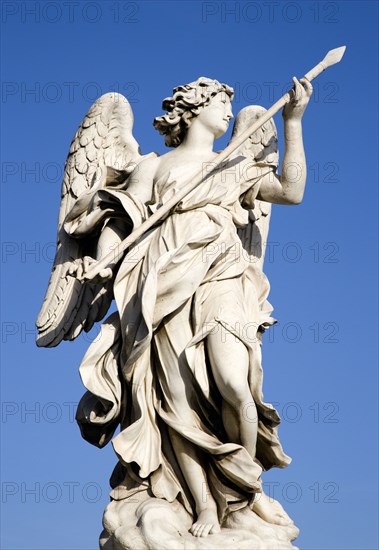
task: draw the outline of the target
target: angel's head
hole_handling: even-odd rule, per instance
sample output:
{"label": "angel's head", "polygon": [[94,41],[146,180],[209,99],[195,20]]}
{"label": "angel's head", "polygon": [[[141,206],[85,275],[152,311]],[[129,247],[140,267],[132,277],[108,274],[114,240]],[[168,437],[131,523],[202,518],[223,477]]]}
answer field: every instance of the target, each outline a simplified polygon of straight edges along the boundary
{"label": "angel's head", "polygon": [[173,96],[165,99],[162,104],[162,108],[168,112],[164,115],[156,117],[153,122],[154,126],[161,134],[165,135],[165,144],[169,147],[176,147],[181,144],[194,119],[200,115],[205,125],[211,125],[216,137],[219,137],[224,134],[228,127],[232,114],[230,106],[234,93],[233,89],[227,85],[205,77],[201,77],[194,82],[174,88],[173,92]]}

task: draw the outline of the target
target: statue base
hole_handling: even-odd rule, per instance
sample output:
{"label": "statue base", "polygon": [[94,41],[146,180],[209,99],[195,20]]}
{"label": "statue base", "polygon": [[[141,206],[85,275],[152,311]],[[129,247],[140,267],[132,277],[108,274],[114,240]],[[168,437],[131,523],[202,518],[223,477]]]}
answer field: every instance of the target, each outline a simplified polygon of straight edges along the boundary
{"label": "statue base", "polygon": [[221,528],[221,532],[203,537],[195,537],[189,531],[192,524],[192,518],[179,502],[170,503],[162,499],[151,498],[146,491],[141,491],[130,498],[119,500],[112,500],[106,508],[104,513],[103,522],[104,529],[100,537],[100,550],[216,550],[222,549],[257,550],[297,550],[291,543],[299,534],[298,528],[292,523],[286,526],[267,523],[248,507],[230,513],[225,520]]}

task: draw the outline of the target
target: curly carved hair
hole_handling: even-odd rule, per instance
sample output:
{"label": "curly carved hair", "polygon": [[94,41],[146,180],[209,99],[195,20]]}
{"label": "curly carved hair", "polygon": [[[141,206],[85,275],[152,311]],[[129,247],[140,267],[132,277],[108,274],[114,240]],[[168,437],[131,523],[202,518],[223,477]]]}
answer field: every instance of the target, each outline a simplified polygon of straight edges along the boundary
{"label": "curly carved hair", "polygon": [[187,131],[191,124],[192,119],[196,117],[204,107],[208,105],[212,97],[222,92],[226,93],[232,101],[235,90],[227,85],[205,77],[201,77],[194,82],[174,88],[172,97],[164,99],[162,103],[162,108],[168,112],[164,115],[156,117],[153,122],[154,127],[163,135],[165,135],[165,144],[169,147],[176,147],[181,144]]}

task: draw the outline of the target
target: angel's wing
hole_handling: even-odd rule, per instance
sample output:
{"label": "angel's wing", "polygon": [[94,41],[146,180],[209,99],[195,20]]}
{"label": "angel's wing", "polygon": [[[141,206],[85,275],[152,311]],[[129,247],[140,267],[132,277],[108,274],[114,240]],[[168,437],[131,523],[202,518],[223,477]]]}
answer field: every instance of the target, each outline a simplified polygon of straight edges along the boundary
{"label": "angel's wing", "polygon": [[[249,214],[250,223],[245,228],[237,230],[244,248],[249,255],[251,261],[262,270],[268,235],[271,210],[271,204],[264,201],[255,200],[253,209],[250,209]],[[253,162],[260,166],[270,166],[274,169],[278,168],[279,159],[277,133],[276,127],[273,119],[270,119],[247,140],[241,146],[235,153],[241,154]],[[231,141],[243,132],[257,120],[267,110],[259,106],[248,106],[240,111],[236,119],[233,130]]]}
{"label": "angel's wing", "polygon": [[76,200],[104,178],[108,167],[124,173],[126,177],[142,159],[138,144],[132,134],[133,114],[129,103],[125,97],[116,93],[107,93],[99,98],[89,110],[73,138],[65,166],[61,195],[61,203],[58,224],[57,247],[55,259],[46,295],[37,322],[38,334],[37,345],[43,347],[53,347],[59,344],[61,340],[71,340],[77,337],[83,329],[87,331],[91,329],[94,323],[102,319],[108,310],[113,297],[111,281],[106,284],[83,284],[68,274],[70,263],[86,255],[93,256],[95,251],[96,239],[75,239],[67,235],[63,227],[64,221]]}

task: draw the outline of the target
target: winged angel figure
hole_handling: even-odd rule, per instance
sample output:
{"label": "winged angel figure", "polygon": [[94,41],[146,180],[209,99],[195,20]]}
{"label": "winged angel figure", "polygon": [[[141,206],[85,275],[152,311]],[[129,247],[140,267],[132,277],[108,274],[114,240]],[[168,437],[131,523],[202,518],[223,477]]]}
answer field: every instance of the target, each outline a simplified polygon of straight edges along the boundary
{"label": "winged angel figure", "polygon": [[[105,316],[114,298],[117,308],[101,325],[100,335],[90,346],[79,369],[87,391],[78,405],[77,418],[84,439],[101,448],[111,440],[119,461],[111,477],[112,498],[119,501],[144,490],[150,498],[179,503],[192,516],[191,534],[200,538],[219,531],[230,511],[245,508],[272,523],[285,524],[291,521],[278,503],[271,504],[262,492],[261,471],[290,464],[278,438],[279,413],[262,399],[261,334],[276,321],[271,317],[272,307],[268,301],[269,283],[262,270],[272,204],[298,204],[302,200],[306,175],[301,120],[313,89],[308,81],[294,79],[294,95],[283,111],[285,148],[280,177],[277,173],[278,161],[277,132],[272,118],[255,133],[219,168],[212,170],[214,140],[225,133],[232,117],[233,88],[202,76],[197,81],[173,89],[173,96],[163,100],[164,115],[155,118],[154,124],[171,150],[163,155],[142,155],[132,134],[133,116],[128,100],[116,93],[105,94],[90,108],[72,142],[64,173],[56,255],[48,289],[37,323],[39,331],[38,346],[52,347],[64,340],[73,340]],[[92,267],[171,198],[203,166],[204,181],[118,260],[95,276],[87,276]],[[243,109],[236,118],[232,140],[265,111],[262,107],[252,106]]]}

